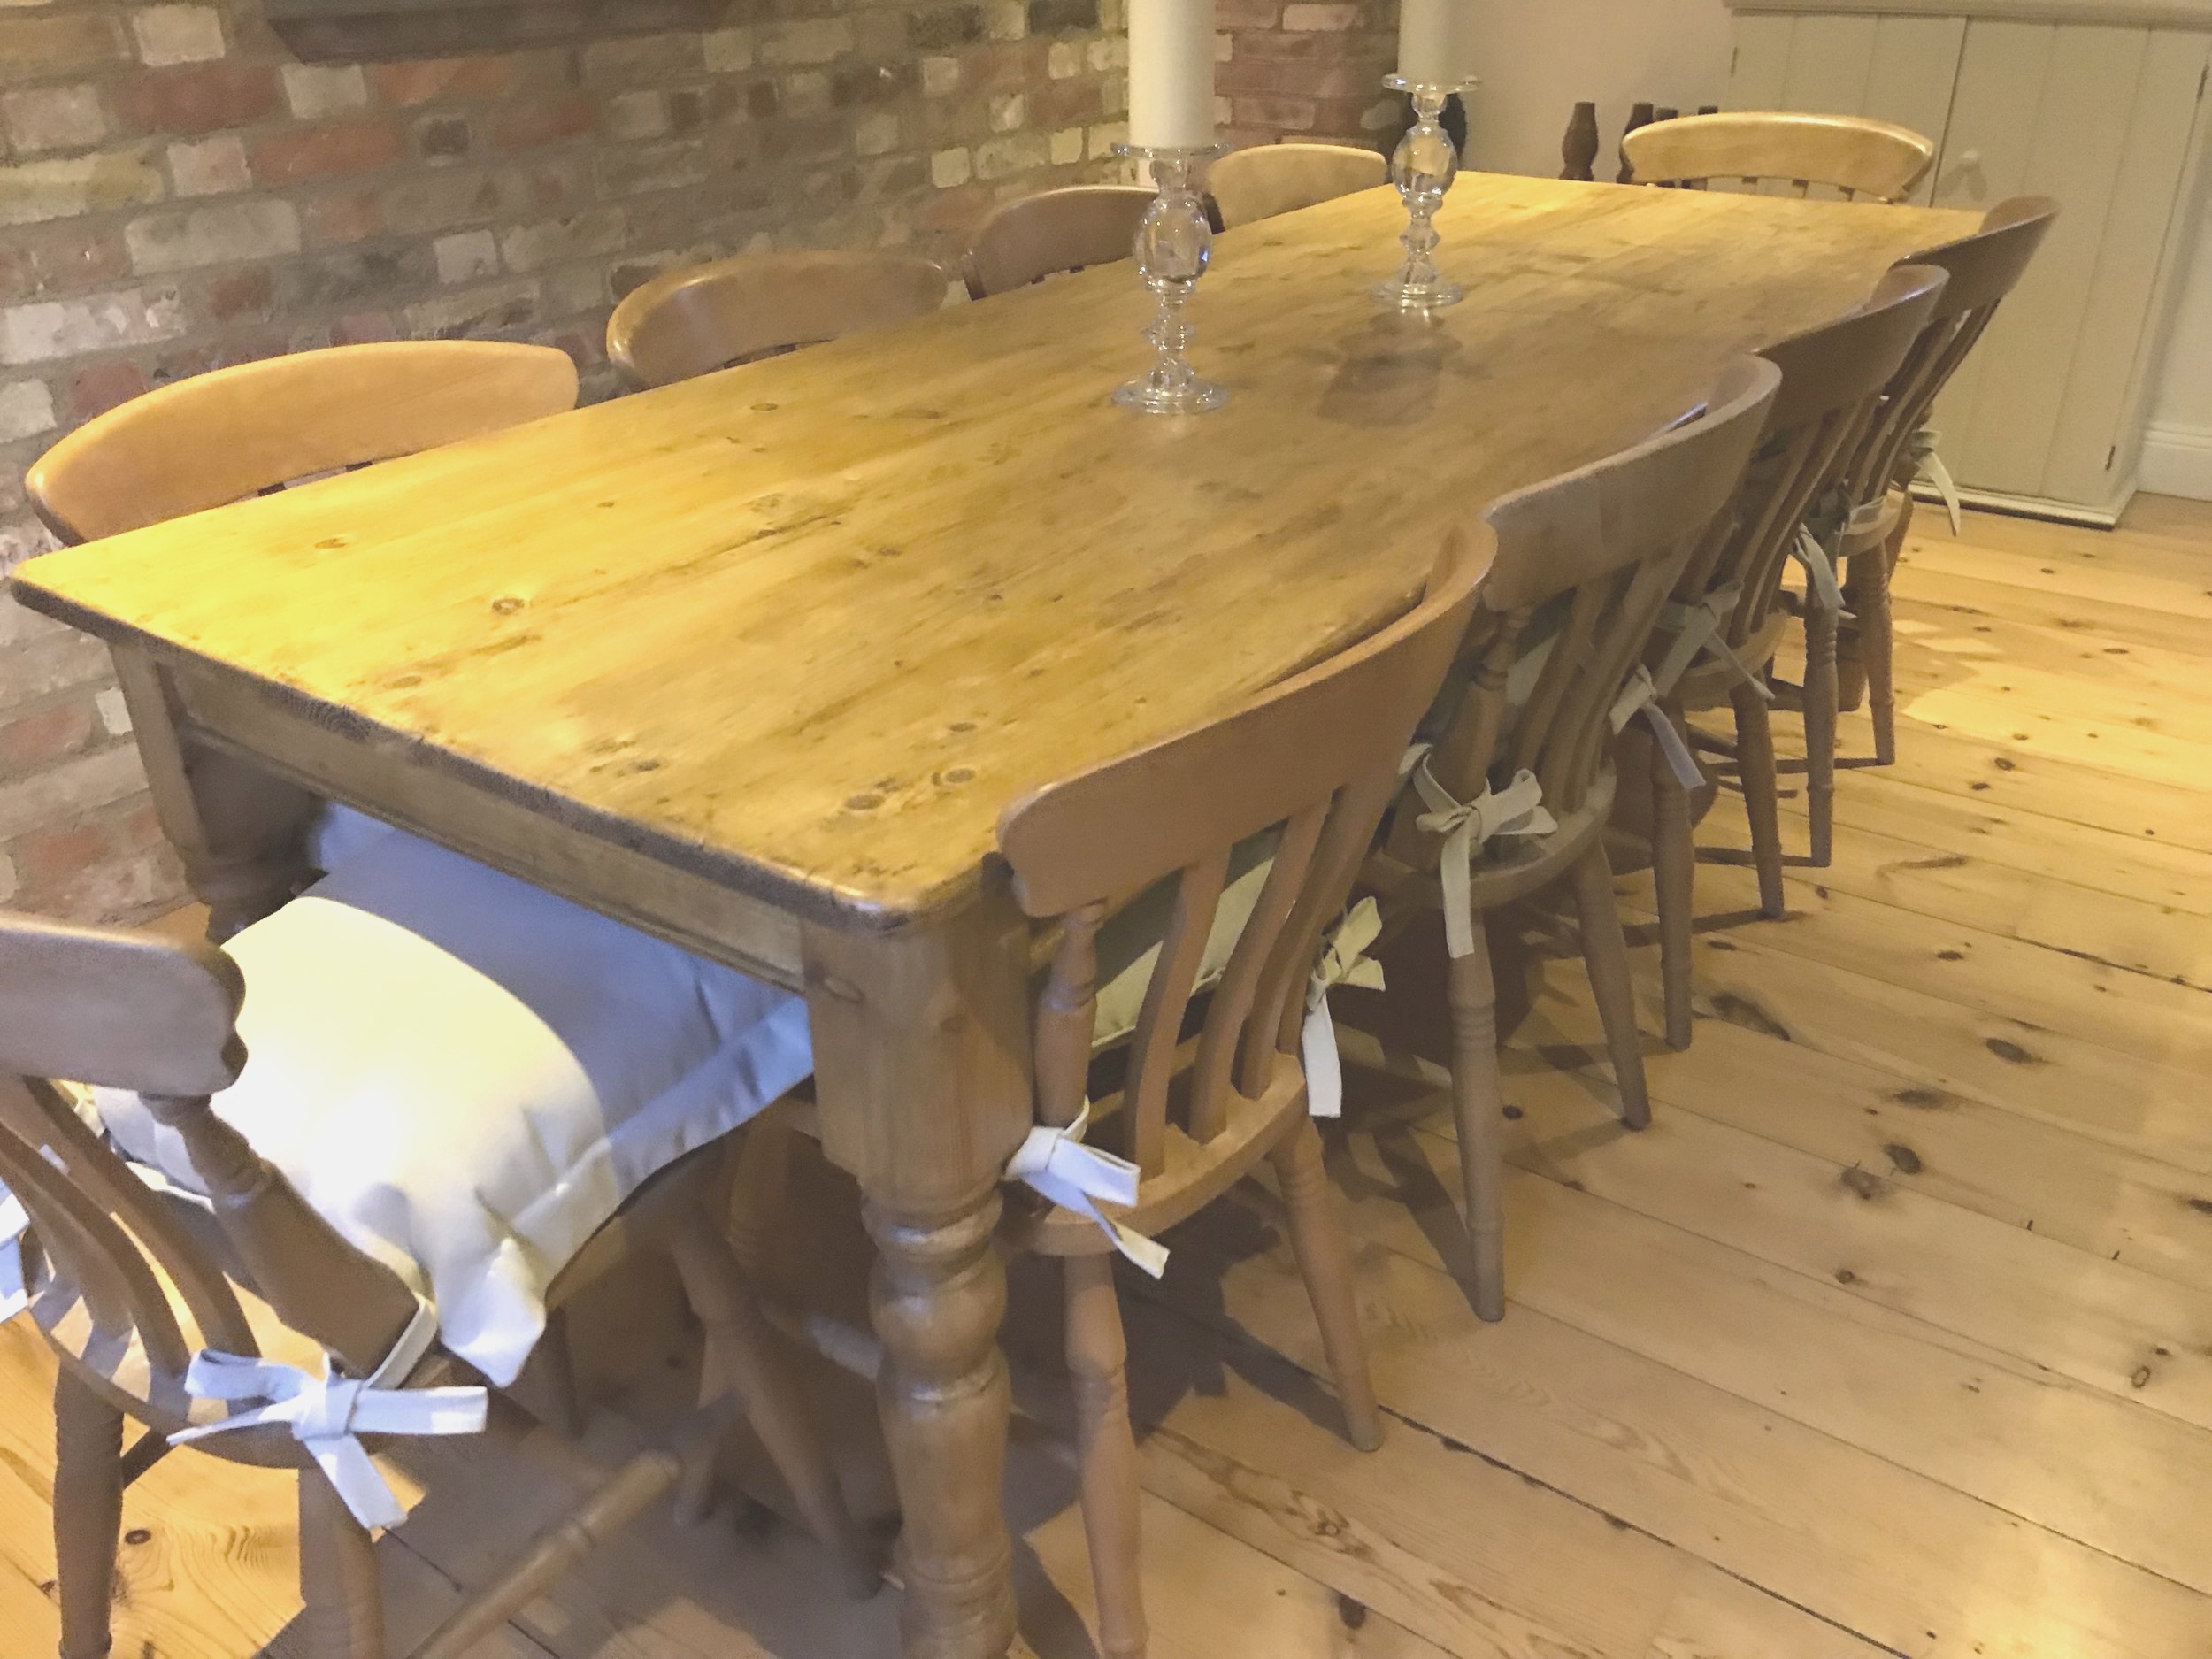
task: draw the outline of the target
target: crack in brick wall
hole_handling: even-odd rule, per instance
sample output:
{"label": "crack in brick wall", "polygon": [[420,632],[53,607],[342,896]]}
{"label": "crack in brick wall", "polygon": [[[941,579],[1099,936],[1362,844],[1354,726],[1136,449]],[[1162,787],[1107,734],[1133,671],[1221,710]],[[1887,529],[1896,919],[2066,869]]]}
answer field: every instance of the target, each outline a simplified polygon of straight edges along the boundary
{"label": "crack in brick wall", "polygon": [[[332,344],[442,334],[541,340],[571,351],[594,398],[616,389],[601,344],[607,314],[622,295],[660,271],[749,248],[914,244],[955,265],[969,226],[997,199],[1117,175],[1127,96],[1122,0],[997,0],[892,5],[872,0],[733,0],[718,26],[433,60],[303,65],[274,36],[255,0],[142,5],[12,0],[0,5],[0,570],[50,544],[24,503],[21,478],[35,457],[71,426],[151,388],[225,365]],[[0,903],[83,919],[134,919],[177,902],[182,884],[148,805],[125,713],[101,646],[0,603]],[[1392,1],[1220,0],[1217,79],[1224,136],[1242,143],[1309,134],[1374,142],[1399,119],[1376,87],[1392,56]]]}

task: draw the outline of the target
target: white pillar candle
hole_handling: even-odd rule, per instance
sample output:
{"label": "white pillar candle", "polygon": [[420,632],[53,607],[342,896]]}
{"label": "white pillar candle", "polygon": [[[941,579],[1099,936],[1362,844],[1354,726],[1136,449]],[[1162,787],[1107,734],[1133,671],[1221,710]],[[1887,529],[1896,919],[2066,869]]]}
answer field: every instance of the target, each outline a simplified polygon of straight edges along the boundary
{"label": "white pillar candle", "polygon": [[1474,77],[1474,0],[1402,0],[1398,73],[1414,84],[1454,86]]}
{"label": "white pillar candle", "polygon": [[1214,97],[1215,0],[1130,0],[1128,10],[1129,43],[1129,143],[1141,149],[1204,148],[1215,142]]}

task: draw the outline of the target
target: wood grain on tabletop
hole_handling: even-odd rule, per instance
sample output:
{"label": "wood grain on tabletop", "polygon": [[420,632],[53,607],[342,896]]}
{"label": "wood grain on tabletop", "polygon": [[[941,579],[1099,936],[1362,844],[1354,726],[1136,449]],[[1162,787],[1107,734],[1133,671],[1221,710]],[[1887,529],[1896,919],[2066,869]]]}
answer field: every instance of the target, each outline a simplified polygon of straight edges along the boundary
{"label": "wood grain on tabletop", "polygon": [[1472,297],[1432,326],[1378,314],[1365,280],[1386,265],[1402,210],[1389,191],[1367,192],[1225,235],[1194,306],[1198,362],[1235,390],[1227,411],[1202,420],[1135,420],[1105,401],[1111,385],[1141,366],[1147,302],[1127,268],[1101,268],[903,327],[810,349],[38,560],[18,576],[33,607],[279,687],[338,727],[399,741],[496,790],[795,910],[889,924],[960,901],[1004,804],[1045,780],[1181,726],[1356,636],[1410,599],[1446,527],[1501,493],[1596,457],[1678,416],[1707,389],[1724,357],[1855,303],[1894,258],[1972,227],[1971,215],[1466,176],[1444,209],[1444,262]]}

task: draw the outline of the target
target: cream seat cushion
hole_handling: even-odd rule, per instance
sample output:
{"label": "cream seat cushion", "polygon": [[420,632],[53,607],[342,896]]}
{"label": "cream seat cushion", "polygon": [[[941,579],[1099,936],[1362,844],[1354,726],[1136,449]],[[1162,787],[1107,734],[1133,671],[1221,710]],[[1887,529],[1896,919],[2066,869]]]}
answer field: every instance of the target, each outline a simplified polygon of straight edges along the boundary
{"label": "cream seat cushion", "polygon": [[[239,1024],[249,1062],[215,1106],[348,1240],[385,1263],[434,1302],[445,1345],[500,1385],[518,1373],[544,1325],[544,1294],[559,1271],[648,1176],[741,1125],[809,1074],[812,1065],[803,999],[694,956],[408,834],[360,835],[328,877],[226,945],[248,984]],[[135,1095],[100,1091],[100,1116],[123,1151],[188,1192],[199,1186],[177,1137],[157,1125]]]}

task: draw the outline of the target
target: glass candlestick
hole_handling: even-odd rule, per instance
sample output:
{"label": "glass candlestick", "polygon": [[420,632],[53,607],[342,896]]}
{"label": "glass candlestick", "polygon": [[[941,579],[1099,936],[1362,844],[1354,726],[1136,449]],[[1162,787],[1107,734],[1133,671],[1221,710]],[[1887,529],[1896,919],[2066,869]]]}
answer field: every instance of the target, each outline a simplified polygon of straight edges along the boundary
{"label": "glass candlestick", "polygon": [[1151,415],[1198,413],[1220,408],[1229,397],[1227,388],[1199,378],[1183,353],[1195,333],[1183,313],[1194,286],[1210,262],[1211,231],[1198,181],[1206,163],[1225,151],[1221,145],[1201,148],[1155,148],[1116,144],[1115,152],[1148,163],[1158,194],[1140,223],[1133,250],[1140,276],[1156,299],[1157,311],[1145,334],[1156,354],[1153,365],[1142,378],[1125,383],[1112,393],[1114,403]]}
{"label": "glass candlestick", "polygon": [[1371,289],[1376,301],[1385,307],[1409,312],[1428,312],[1459,303],[1464,296],[1463,288],[1445,279],[1437,269],[1432,257],[1440,239],[1432,219],[1459,171],[1459,153],[1440,120],[1448,97],[1474,89],[1480,82],[1472,79],[1448,84],[1415,82],[1395,74],[1385,78],[1385,86],[1409,95],[1417,119],[1394,153],[1390,175],[1408,211],[1409,225],[1400,239],[1407,255],[1397,274]]}

